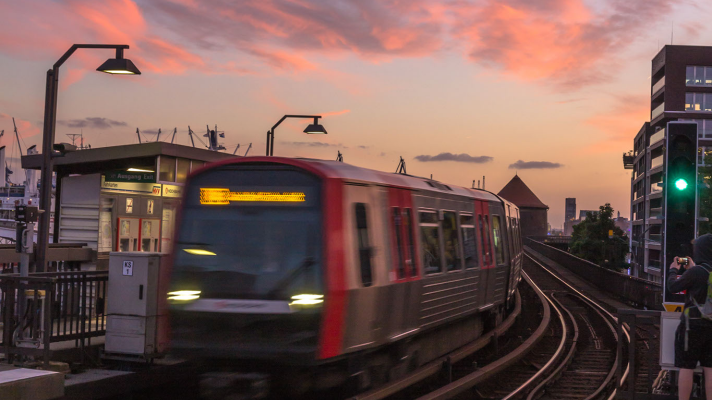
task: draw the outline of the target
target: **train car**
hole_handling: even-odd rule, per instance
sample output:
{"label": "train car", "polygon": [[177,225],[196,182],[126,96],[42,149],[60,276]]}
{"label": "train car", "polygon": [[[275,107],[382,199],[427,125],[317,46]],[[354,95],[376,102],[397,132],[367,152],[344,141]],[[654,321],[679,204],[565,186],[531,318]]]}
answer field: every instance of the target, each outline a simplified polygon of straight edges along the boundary
{"label": "train car", "polygon": [[518,207],[487,191],[448,185],[420,177],[375,171],[333,161],[268,157],[249,157],[212,164],[194,173],[187,182],[172,258],[172,269],[168,299],[171,312],[172,351],[182,356],[202,359],[225,370],[264,372],[291,379],[290,386],[305,390],[341,385],[353,378],[361,387],[394,378],[474,340],[501,321],[512,301],[520,278],[522,254]]}

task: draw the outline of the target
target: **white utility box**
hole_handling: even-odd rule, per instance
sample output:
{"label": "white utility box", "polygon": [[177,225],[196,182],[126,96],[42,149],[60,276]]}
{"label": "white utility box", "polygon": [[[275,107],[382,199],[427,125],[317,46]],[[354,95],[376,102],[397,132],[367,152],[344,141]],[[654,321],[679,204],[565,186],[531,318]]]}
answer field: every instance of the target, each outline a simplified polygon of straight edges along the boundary
{"label": "white utility box", "polygon": [[105,355],[110,357],[124,355],[141,359],[148,359],[161,355],[167,344],[167,335],[163,333],[167,330],[167,320],[166,311],[161,305],[164,299],[160,299],[161,265],[162,255],[158,253],[136,252],[110,252],[107,303],[107,322],[105,344]]}

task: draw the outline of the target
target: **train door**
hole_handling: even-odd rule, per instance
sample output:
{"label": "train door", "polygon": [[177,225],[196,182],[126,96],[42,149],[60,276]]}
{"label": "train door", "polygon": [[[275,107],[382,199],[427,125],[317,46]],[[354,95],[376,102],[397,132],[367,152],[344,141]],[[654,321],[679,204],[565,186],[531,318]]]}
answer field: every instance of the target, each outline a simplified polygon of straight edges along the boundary
{"label": "train door", "polygon": [[389,274],[389,283],[387,293],[389,307],[388,330],[388,337],[395,338],[411,331],[417,327],[417,309],[410,306],[417,301],[417,292],[419,288],[417,284],[418,274],[416,259],[413,226],[413,211],[411,194],[408,190],[393,188],[388,189],[388,201],[389,239],[391,260]]}
{"label": "train door", "polygon": [[493,303],[495,271],[494,272],[495,265],[490,232],[489,212],[488,203],[476,200],[475,208],[477,216],[477,226],[479,235],[482,263],[480,282],[480,299],[479,304],[485,307]]}
{"label": "train door", "polygon": [[379,284],[384,282],[383,277],[379,276],[378,272],[383,271],[384,255],[384,249],[378,247],[378,243],[384,243],[383,232],[385,227],[378,216],[381,211],[386,208],[379,205],[377,188],[367,186],[346,185],[345,193],[346,221],[345,225],[351,242],[347,246],[351,267],[348,272],[353,289],[349,291],[347,328],[344,343],[345,348],[353,350],[363,348],[374,343],[383,334],[381,314],[387,314],[381,311],[384,303],[379,301]]}

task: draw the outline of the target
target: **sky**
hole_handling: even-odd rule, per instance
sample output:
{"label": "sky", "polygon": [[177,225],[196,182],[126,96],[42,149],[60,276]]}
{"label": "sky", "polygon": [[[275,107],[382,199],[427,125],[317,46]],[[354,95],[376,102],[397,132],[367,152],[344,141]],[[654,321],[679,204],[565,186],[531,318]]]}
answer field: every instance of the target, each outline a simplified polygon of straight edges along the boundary
{"label": "sky", "polygon": [[320,114],[328,135],[307,135],[302,132],[309,120],[286,120],[275,132],[275,156],[335,159],[339,150],[347,163],[384,171],[395,171],[401,156],[406,161],[407,173],[467,187],[486,176],[486,189],[496,193],[517,173],[548,207],[551,226],[563,227],[565,197],[576,197],[578,209],[596,209],[606,202],[629,218],[630,170],[623,170],[622,154],[631,149],[634,136],[649,116],[650,61],[665,43],[712,46],[712,27],[706,24],[712,4],[704,1],[658,0],[350,0],[150,0],[0,0],[0,105],[0,147],[5,144],[12,168],[19,169],[12,119],[16,121],[23,149],[41,142],[46,70],[74,43],[129,44],[125,54],[143,73],[139,76],[113,76],[94,71],[105,59],[113,57],[112,50],[79,50],[60,68],[56,142],[72,142],[67,134],[83,134],[84,141],[94,147],[136,143],[138,127],[146,140],[155,140],[159,128],[165,141],[177,127],[176,143],[189,145],[188,126],[202,135],[208,125],[226,133],[223,143],[231,153],[239,143],[241,155],[252,144],[249,155],[264,155],[266,131],[285,114]]}

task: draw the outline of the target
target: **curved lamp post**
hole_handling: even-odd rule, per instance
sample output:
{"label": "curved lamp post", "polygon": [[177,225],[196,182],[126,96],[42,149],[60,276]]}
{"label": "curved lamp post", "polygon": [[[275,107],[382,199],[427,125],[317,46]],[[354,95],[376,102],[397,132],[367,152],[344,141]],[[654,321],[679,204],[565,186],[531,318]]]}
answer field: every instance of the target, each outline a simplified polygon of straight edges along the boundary
{"label": "curved lamp post", "polygon": [[327,132],[323,126],[318,123],[319,118],[323,118],[321,116],[307,115],[284,115],[267,133],[266,156],[273,156],[274,138],[274,132],[275,128],[279,126],[285,119],[290,118],[297,118],[301,119],[308,118],[313,118],[313,124],[308,125],[303,132],[309,134],[327,134]]}
{"label": "curved lamp post", "polygon": [[40,272],[45,270],[46,264],[46,255],[49,239],[49,230],[52,184],[53,158],[60,154],[54,154],[54,144],[56,120],[59,67],[78,49],[116,49],[116,57],[109,59],[100,66],[97,71],[113,74],[140,75],[141,73],[131,61],[123,57],[123,49],[129,49],[129,45],[85,44],[74,44],[47,72],[43,134],[42,155],[43,160],[41,174],[40,199],[39,208],[45,211],[39,215],[38,235],[37,240],[36,271]]}

